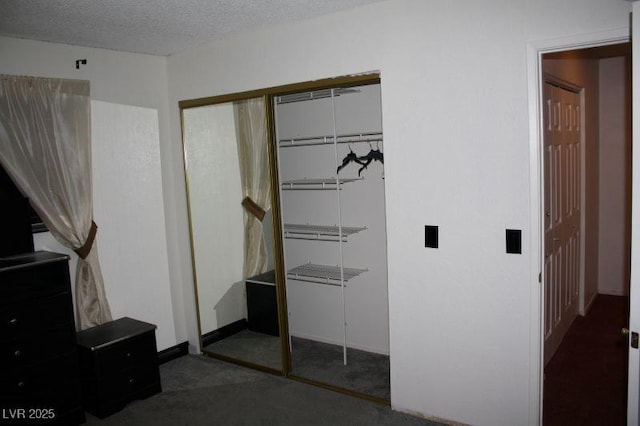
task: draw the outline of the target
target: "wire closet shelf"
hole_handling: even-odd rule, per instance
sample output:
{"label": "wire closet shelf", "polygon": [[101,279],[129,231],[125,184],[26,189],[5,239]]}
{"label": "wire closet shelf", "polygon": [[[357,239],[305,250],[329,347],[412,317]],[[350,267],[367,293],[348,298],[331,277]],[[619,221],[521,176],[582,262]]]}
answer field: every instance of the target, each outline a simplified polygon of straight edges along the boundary
{"label": "wire closet shelf", "polygon": [[331,144],[358,143],[364,142],[371,143],[382,143],[383,141],[382,132],[369,132],[367,133],[356,133],[332,135],[310,136],[311,137],[290,138],[280,139],[278,143],[280,147],[307,146]]}
{"label": "wire closet shelf", "polygon": [[[352,235],[368,228],[365,227],[348,227],[342,225],[341,189],[343,184],[362,180],[362,177],[341,177],[337,175],[329,178],[308,178],[289,180],[281,180],[280,191],[335,190],[336,198],[337,225],[331,226],[319,225],[283,223],[283,238],[292,239],[338,242],[340,264],[334,266],[315,264],[310,262],[287,270],[286,279],[322,284],[341,288],[343,364],[347,366],[347,333],[345,291],[346,282],[369,270],[344,266],[344,255],[343,246]],[[305,93],[297,93],[275,98],[275,105],[326,98],[331,98],[332,133],[315,136],[303,136],[287,138],[280,138],[276,141],[279,148],[318,146],[333,146],[335,166],[338,166],[338,145],[345,144],[368,143],[372,151],[374,143],[378,150],[383,142],[383,132],[374,131],[355,133],[338,133],[336,125],[336,111],[335,98],[343,94],[359,92],[358,89],[331,88]],[[277,118],[278,109],[274,109]]]}
{"label": "wire closet shelf", "polygon": [[337,266],[322,265],[307,263],[291,269],[287,272],[287,277],[296,280],[336,286],[340,287],[350,280],[367,271],[367,269],[350,268]]}
{"label": "wire closet shelf", "polygon": [[282,190],[334,190],[339,188],[342,184],[354,182],[364,178],[342,178],[330,177],[328,178],[308,178],[283,181],[281,185]]}
{"label": "wire closet shelf", "polygon": [[340,227],[336,225],[331,226],[325,225],[297,224],[288,224],[284,223],[283,229],[285,238],[294,239],[314,240],[325,241],[333,241],[338,242],[342,237],[342,242],[347,242],[348,237],[359,232],[368,229],[365,227],[348,227],[344,226]]}

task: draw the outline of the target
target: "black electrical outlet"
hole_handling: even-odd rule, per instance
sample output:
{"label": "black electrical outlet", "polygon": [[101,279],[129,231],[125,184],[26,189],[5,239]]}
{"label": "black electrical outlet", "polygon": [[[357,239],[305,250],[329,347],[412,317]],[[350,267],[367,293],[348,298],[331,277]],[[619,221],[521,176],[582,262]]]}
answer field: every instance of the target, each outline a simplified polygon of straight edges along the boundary
{"label": "black electrical outlet", "polygon": [[507,229],[506,232],[506,253],[515,254],[522,254],[522,245],[521,230]]}
{"label": "black electrical outlet", "polygon": [[434,248],[438,248],[438,226],[429,225],[425,225],[425,247]]}

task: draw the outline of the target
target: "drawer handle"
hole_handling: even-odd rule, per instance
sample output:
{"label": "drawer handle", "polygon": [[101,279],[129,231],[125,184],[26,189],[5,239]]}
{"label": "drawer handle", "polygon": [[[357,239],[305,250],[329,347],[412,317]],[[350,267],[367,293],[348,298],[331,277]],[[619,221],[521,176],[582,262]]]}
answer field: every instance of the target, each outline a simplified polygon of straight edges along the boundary
{"label": "drawer handle", "polygon": [[14,356],[17,358],[19,358],[22,354],[23,353],[19,350],[17,350],[14,352]]}
{"label": "drawer handle", "polygon": [[129,352],[126,353],[126,358],[128,359],[132,358],[132,354]]}
{"label": "drawer handle", "polygon": [[17,387],[22,389],[23,388],[24,388],[26,384],[25,383],[25,382],[21,380],[21,382],[20,380],[17,384]]}
{"label": "drawer handle", "polygon": [[129,384],[132,385],[134,384],[134,379],[132,378],[129,379]]}
{"label": "drawer handle", "polygon": [[9,325],[13,326],[17,325],[18,321],[17,318],[13,318],[9,321]]}

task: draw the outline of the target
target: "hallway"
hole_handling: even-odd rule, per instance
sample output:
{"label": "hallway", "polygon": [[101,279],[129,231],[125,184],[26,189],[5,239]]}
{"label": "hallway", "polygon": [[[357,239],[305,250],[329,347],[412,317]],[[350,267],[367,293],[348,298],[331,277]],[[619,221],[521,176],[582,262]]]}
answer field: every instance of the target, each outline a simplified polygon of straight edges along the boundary
{"label": "hallway", "polygon": [[627,367],[627,337],[622,335],[621,329],[628,326],[628,297],[603,295],[598,295],[586,317],[577,317],[565,337],[558,350],[545,368],[544,399],[544,425],[626,425]]}

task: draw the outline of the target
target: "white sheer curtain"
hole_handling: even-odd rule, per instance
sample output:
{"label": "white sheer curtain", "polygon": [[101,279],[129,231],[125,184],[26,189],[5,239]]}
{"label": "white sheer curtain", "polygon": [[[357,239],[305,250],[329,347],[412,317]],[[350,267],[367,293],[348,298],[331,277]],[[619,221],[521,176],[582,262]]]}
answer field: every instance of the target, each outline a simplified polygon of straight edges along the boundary
{"label": "white sheer curtain", "polygon": [[76,274],[75,292],[78,327],[82,329],[111,320],[110,308],[106,298],[95,239],[97,228],[93,222],[92,202],[90,108],[89,81],[10,76],[2,75],[0,79],[0,162],[23,194],[29,198],[32,205],[54,237],[62,244],[75,250],[79,257]]}
{"label": "white sheer curtain", "polygon": [[245,198],[244,205],[246,209],[245,220],[245,275],[249,277],[266,272],[268,263],[267,251],[262,223],[264,212],[271,208],[271,182],[269,169],[268,146],[268,133],[265,104],[263,98],[255,98],[234,102],[234,115],[236,126],[238,153],[243,194]]}

